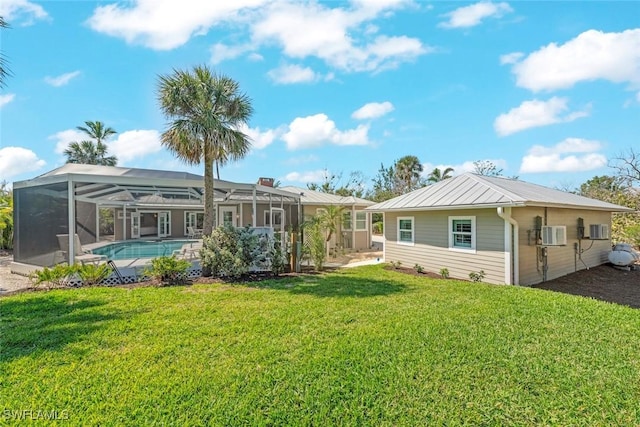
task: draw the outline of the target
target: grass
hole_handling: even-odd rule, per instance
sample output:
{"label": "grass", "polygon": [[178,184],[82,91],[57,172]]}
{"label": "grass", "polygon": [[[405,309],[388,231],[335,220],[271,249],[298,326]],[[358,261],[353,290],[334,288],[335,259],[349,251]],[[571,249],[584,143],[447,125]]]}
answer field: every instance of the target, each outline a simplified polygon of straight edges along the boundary
{"label": "grass", "polygon": [[0,298],[0,425],[16,421],[15,411],[59,411],[71,425],[314,425],[639,425],[640,419],[640,311],[588,299],[532,289],[416,277],[371,266],[326,274],[239,285],[201,285],[161,288],[93,288],[32,293]]}

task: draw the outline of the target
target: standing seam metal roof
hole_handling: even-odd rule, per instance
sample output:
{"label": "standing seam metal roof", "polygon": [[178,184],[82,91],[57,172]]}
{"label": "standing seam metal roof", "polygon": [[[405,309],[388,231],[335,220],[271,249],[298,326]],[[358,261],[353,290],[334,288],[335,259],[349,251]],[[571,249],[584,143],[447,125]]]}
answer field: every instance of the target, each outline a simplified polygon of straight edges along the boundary
{"label": "standing seam metal roof", "polygon": [[629,208],[569,193],[522,181],[501,177],[490,177],[469,173],[465,173],[392,199],[370,206],[366,210],[380,211],[418,209],[473,208],[492,206],[559,206],[616,211],[632,211]]}

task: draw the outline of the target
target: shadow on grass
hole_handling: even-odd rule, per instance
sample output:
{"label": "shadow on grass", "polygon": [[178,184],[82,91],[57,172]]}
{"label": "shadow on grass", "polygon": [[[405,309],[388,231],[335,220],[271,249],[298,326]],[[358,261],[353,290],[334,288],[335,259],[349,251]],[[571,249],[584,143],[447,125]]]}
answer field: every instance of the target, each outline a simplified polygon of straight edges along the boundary
{"label": "shadow on grass", "polygon": [[120,318],[121,314],[110,309],[106,314],[100,307],[106,305],[105,301],[87,300],[74,301],[58,296],[46,295],[27,299],[0,299],[0,362],[5,362],[17,358],[43,352],[60,350],[67,345],[81,340],[86,336],[101,328],[105,322]]}
{"label": "shadow on grass", "polygon": [[371,278],[366,278],[345,273],[336,273],[332,274],[311,274],[265,281],[244,283],[243,286],[263,289],[282,290],[297,295],[311,295],[319,297],[370,297],[390,295],[409,291],[409,287],[401,282]]}

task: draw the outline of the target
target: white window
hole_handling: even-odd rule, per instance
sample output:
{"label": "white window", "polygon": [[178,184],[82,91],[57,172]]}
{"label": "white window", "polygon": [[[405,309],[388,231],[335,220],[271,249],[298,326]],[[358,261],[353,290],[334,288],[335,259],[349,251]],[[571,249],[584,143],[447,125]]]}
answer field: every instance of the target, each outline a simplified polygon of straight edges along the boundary
{"label": "white window", "polygon": [[367,213],[363,211],[357,211],[356,213],[355,228],[357,230],[367,230]]}
{"label": "white window", "polygon": [[184,228],[186,236],[188,227],[192,227],[195,229],[203,230],[204,226],[204,212],[200,211],[200,212],[185,211],[185,220],[184,222],[185,226]]}
{"label": "white window", "polygon": [[352,229],[352,215],[351,211],[344,211],[342,215],[342,230],[345,231],[351,231]]}
{"label": "white window", "polygon": [[397,222],[398,229],[398,233],[397,238],[398,244],[410,245],[414,245],[414,217],[398,217]]}
{"label": "white window", "polygon": [[465,217],[459,217],[453,216],[449,218],[449,248],[453,250],[471,251],[475,251],[476,246],[475,229],[475,217],[471,216]]}

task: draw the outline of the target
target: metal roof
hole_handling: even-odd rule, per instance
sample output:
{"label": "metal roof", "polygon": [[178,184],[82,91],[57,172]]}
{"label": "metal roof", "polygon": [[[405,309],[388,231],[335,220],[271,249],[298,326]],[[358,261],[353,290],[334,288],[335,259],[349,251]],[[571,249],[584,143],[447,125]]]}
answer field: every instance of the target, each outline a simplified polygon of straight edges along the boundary
{"label": "metal roof", "polygon": [[352,196],[341,196],[307,189],[293,186],[281,187],[282,190],[300,195],[302,205],[317,205],[356,206],[370,206],[374,204],[372,201]]}
{"label": "metal roof", "polygon": [[[75,164],[65,164],[65,165],[30,180],[15,182],[12,188],[17,189],[73,181],[77,200],[96,203],[106,206],[128,205],[149,206],[199,206],[203,205],[204,189],[204,180],[202,176],[185,172]],[[238,183],[214,179],[214,199],[216,203],[231,201],[250,201],[254,199],[258,201],[282,201],[298,203],[299,195],[274,188],[255,184]]]}
{"label": "metal roof", "polygon": [[381,211],[464,209],[472,208],[534,206],[577,208],[611,211],[632,211],[632,209],[609,203],[518,180],[501,177],[490,177],[469,173],[465,173],[422,188],[398,197],[370,206],[366,210]]}

